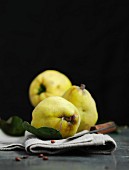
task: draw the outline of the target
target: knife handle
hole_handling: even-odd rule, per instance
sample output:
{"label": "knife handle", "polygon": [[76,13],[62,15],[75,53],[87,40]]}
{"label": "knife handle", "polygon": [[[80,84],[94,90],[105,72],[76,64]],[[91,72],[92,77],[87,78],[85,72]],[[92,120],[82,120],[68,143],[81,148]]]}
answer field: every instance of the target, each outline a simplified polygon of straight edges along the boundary
{"label": "knife handle", "polygon": [[96,133],[99,134],[105,134],[113,132],[117,130],[117,126],[116,126],[115,122],[111,121],[109,122],[108,122],[101,124],[97,124],[91,127],[90,130],[91,131],[97,130],[96,131]]}

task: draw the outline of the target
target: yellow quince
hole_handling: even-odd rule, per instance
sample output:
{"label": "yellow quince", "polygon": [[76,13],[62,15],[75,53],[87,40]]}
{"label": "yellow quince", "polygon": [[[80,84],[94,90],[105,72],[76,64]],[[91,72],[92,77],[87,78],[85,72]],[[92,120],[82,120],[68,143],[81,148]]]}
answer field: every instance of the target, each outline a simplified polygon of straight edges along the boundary
{"label": "yellow quince", "polygon": [[80,125],[78,129],[78,132],[85,130],[90,130],[91,126],[94,126],[96,123],[98,119],[98,114],[96,105],[95,101],[88,90],[86,88],[85,90],[85,85],[83,84],[82,83],[80,87],[75,85],[74,85],[67,90],[62,97],[63,97],[69,101],[76,106],[79,111],[79,112],[81,119]]}
{"label": "yellow quince", "polygon": [[80,117],[78,109],[70,102],[63,98],[59,96],[51,96],[46,98],[37,105],[34,109],[32,113],[32,118],[31,125],[36,128],[44,127],[48,127],[53,128],[59,131],[60,131],[61,134],[63,138],[71,137],[72,136],[76,133],[78,128],[80,124]]}
{"label": "yellow quince", "polygon": [[64,74],[56,70],[45,70],[34,78],[30,85],[29,90],[29,98],[31,103],[34,107],[41,101],[46,98],[50,96],[62,96],[66,90],[68,90],[72,85],[72,84],[69,78]]}

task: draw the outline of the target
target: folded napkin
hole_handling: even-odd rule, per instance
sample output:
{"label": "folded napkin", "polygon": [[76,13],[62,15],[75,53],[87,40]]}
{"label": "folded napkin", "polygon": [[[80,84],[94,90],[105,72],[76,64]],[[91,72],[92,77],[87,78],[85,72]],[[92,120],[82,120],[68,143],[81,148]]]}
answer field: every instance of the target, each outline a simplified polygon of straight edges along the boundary
{"label": "folded napkin", "polygon": [[6,135],[0,128],[0,150],[8,150],[23,149],[27,152],[33,154],[45,153],[51,155],[59,154],[69,152],[67,153],[71,153],[73,151],[79,153],[77,152],[86,153],[106,154],[110,154],[116,150],[117,146],[116,142],[108,135],[100,134],[88,134],[88,131],[85,130],[76,134],[73,136],[65,139],[55,140],[54,139],[54,143],[49,140],[42,140],[38,138],[34,135],[26,131],[24,136],[20,137],[14,137]]}

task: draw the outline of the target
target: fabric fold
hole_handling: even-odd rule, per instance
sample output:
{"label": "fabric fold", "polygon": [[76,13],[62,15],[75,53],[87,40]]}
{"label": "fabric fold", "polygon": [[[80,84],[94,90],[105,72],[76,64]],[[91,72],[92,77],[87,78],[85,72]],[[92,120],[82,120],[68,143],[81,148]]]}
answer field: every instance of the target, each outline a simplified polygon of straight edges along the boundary
{"label": "fabric fold", "polygon": [[117,145],[113,138],[106,134],[88,134],[88,131],[83,131],[74,135],[73,137],[65,138],[67,139],[54,140],[54,143],[51,142],[51,140],[42,140],[38,138],[34,135],[26,131],[24,136],[20,137],[14,137],[6,135],[1,129],[0,132],[0,150],[8,150],[23,149],[27,152],[31,154],[47,153],[48,154],[53,155],[65,153],[69,153],[72,151],[76,152],[80,151],[84,153],[88,153],[105,154],[110,154],[116,150],[117,146]]}

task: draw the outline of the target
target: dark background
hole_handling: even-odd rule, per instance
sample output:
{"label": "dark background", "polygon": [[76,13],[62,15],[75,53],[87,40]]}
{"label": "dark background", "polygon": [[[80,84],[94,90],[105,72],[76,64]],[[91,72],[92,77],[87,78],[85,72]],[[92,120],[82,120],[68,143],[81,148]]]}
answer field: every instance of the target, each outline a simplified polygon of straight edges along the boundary
{"label": "dark background", "polygon": [[28,89],[31,82],[36,75],[47,69],[55,69],[67,75],[71,80],[73,84],[80,85],[80,83],[85,83],[88,90],[90,91],[96,102],[99,114],[99,120],[100,122],[112,120],[121,125],[129,124],[129,106],[128,101],[129,91],[128,86],[129,88],[129,2],[124,0],[119,1],[111,0],[83,0],[73,1],[67,0],[59,1],[39,0],[41,1],[9,0],[1,0],[0,3],[0,116],[5,119],[12,115],[18,115],[27,120],[31,120],[31,113],[33,109],[29,101],[28,94]]}

